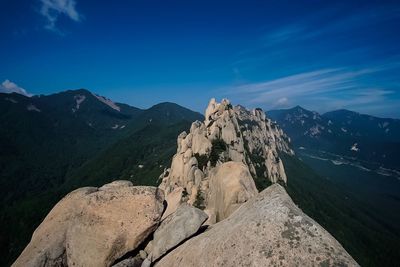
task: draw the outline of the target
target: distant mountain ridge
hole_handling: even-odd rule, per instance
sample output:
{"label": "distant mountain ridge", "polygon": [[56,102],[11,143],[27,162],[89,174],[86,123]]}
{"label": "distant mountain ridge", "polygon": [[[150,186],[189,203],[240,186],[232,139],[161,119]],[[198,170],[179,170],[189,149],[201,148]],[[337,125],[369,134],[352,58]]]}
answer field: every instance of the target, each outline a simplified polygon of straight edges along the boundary
{"label": "distant mountain ridge", "polygon": [[342,109],[325,113],[321,116],[330,120],[334,123],[339,124],[342,128],[346,130],[351,134],[364,137],[369,139],[382,138],[382,141],[396,142],[400,142],[400,119],[382,118],[377,117],[359,113],[352,111]]}
{"label": "distant mountain ridge", "polygon": [[[400,142],[400,119],[385,118],[381,118],[344,109],[336,110],[320,114],[317,112],[305,109],[300,106],[297,106],[289,109],[271,110],[266,112],[270,117],[288,127],[291,124],[301,129],[305,129],[304,135],[308,135],[314,137],[318,137],[324,132],[331,134],[335,134],[339,136],[352,136],[372,139],[377,137],[382,138],[386,141],[391,141]],[[318,126],[320,131],[313,131],[308,128],[308,126]],[[334,130],[339,130],[339,132],[335,132]]]}
{"label": "distant mountain ridge", "polygon": [[358,158],[361,160],[375,162],[380,164],[387,168],[391,168],[396,166],[400,166],[400,159],[397,155],[400,144],[400,119],[379,118],[347,110],[338,110],[321,114],[297,106],[290,109],[268,111],[267,115],[278,122],[278,123],[292,139],[294,144],[297,148],[302,147],[323,150],[333,153]]}

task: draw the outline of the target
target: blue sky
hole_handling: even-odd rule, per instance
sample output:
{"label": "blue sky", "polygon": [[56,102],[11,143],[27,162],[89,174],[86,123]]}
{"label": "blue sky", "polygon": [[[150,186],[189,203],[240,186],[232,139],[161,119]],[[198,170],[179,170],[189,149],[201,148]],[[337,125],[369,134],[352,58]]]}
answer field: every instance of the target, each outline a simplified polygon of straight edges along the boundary
{"label": "blue sky", "polygon": [[28,94],[48,94],[69,89],[85,88],[114,100],[144,108],[163,101],[175,102],[198,111],[203,111],[210,97],[227,97],[234,103],[266,109],[286,108],[298,105],[321,112],[343,108],[379,116],[400,118],[400,5],[398,1],[261,1],[173,1],[137,0],[101,1],[79,0],[0,0],[0,7],[3,12],[0,18],[0,59],[0,91],[19,91]]}

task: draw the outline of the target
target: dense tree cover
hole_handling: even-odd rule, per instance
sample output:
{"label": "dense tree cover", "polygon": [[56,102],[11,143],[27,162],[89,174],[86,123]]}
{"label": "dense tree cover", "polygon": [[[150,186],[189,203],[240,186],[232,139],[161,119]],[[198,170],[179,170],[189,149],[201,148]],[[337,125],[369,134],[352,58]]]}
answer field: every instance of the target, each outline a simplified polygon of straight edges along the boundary
{"label": "dense tree cover", "polygon": [[67,190],[84,186],[99,186],[117,179],[129,180],[136,185],[149,185],[154,186],[159,183],[158,179],[164,169],[169,167],[171,162],[172,157],[176,152],[176,136],[181,132],[190,128],[190,122],[186,121],[182,121],[172,125],[148,125],[129,136],[119,141],[98,155],[71,174],[64,185]]}
{"label": "dense tree cover", "polygon": [[208,161],[209,163],[209,159],[208,155],[204,154],[205,155],[200,155],[199,153],[195,153],[194,155],[198,163],[198,167],[201,171],[202,170],[206,167],[207,167]]}
{"label": "dense tree cover", "polygon": [[211,166],[216,166],[216,164],[218,161],[220,157],[220,154],[226,151],[227,147],[226,143],[221,139],[216,139],[212,141],[212,145],[209,159],[210,161]]}

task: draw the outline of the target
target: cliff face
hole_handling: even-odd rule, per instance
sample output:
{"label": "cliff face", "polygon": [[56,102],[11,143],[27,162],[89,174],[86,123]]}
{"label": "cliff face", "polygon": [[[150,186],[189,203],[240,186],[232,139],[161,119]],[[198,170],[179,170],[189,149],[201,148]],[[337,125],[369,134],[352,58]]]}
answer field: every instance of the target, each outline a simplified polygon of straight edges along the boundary
{"label": "cliff face", "polygon": [[[168,194],[180,187],[185,193],[184,201],[206,209],[209,214],[211,223],[221,220],[231,213],[226,210],[233,210],[253,196],[258,192],[256,188],[263,189],[266,184],[280,182],[286,183],[287,179],[282,162],[279,157],[278,152],[293,154],[288,144],[289,138],[270,119],[266,118],[265,113],[260,109],[249,110],[239,105],[234,107],[225,99],[218,103],[215,99],[211,99],[205,113],[205,122],[194,121],[189,133],[184,132],[179,135],[177,141],[177,153],[174,155],[170,169],[165,170],[160,187]],[[230,183],[231,196],[218,203],[219,208],[216,208],[215,191],[226,192],[224,188],[218,187],[219,181],[223,179]],[[220,169],[229,169],[229,176]],[[222,172],[225,178],[220,177]],[[232,163],[228,165],[224,165],[228,162]]]}

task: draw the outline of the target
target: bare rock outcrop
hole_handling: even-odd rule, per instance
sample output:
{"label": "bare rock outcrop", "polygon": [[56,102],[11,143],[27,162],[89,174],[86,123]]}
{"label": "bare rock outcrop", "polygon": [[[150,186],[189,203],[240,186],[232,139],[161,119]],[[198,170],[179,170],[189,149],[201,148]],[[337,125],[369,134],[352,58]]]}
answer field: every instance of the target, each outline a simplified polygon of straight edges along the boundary
{"label": "bare rock outcrop", "polygon": [[142,265],[143,260],[137,257],[133,257],[121,261],[111,266],[114,267],[141,267]]}
{"label": "bare rock outcrop", "polygon": [[359,266],[339,243],[325,230],[317,223],[305,214],[295,205],[282,186],[276,184],[269,187],[248,202],[244,204],[226,219],[212,226],[205,232],[189,240],[162,258],[155,266],[167,267],[172,266]]}
{"label": "bare rock outcrop", "polygon": [[226,218],[244,203],[253,197],[258,193],[253,179],[246,165],[240,162],[235,162],[231,161],[222,164],[212,170],[211,171],[209,177],[209,189],[205,199],[205,205],[207,208],[206,212],[208,213],[210,217],[208,223],[211,224]]}
{"label": "bare rock outcrop", "polygon": [[168,216],[176,211],[177,209],[181,204],[184,198],[183,196],[184,192],[184,189],[181,187],[176,187],[171,193],[166,196],[165,200],[167,203],[167,207],[162,216],[162,220],[163,220]]}
{"label": "bare rock outcrop", "polygon": [[44,266],[83,266],[87,267],[94,266],[110,266],[114,261],[141,244],[146,237],[154,231],[160,221],[164,208],[163,204],[164,196],[163,191],[155,187],[133,186],[129,181],[116,181],[99,188],[89,187],[78,189],[65,196],[50,212],[33,234],[31,241],[13,265],[17,267]]}
{"label": "bare rock outcrop", "polygon": [[201,210],[187,204],[183,204],[178,207],[176,211],[163,220],[157,229],[154,233],[154,237],[152,241],[152,250],[148,257],[150,261],[154,261],[158,259],[168,251],[196,233],[204,222],[206,221],[208,217],[206,213]]}
{"label": "bare rock outcrop", "polygon": [[[248,174],[255,179],[269,181],[273,183],[280,181],[286,183],[287,179],[282,162],[279,157],[279,152],[294,154],[289,147],[289,139],[276,124],[267,118],[261,109],[248,110],[241,106],[232,106],[228,100],[224,99],[219,103],[211,99],[205,113],[205,122],[196,121],[192,123],[189,133],[183,132],[177,137],[177,152],[173,157],[171,167],[161,175],[162,182],[159,187],[164,190],[167,196],[172,193],[176,195],[177,188],[182,188],[188,195],[185,202],[198,206],[201,201],[207,211],[216,211],[209,213],[211,222],[215,222],[227,217],[232,211],[256,192],[252,186],[248,186]],[[248,169],[247,173],[239,172],[245,176],[236,179],[233,184],[246,179],[246,185],[240,189],[239,201],[221,210],[221,205],[226,205],[227,201],[216,204],[211,190],[224,190],[221,186],[215,188],[210,185],[216,179],[211,179],[215,174],[214,169],[227,162],[234,162],[242,164]],[[251,190],[244,193],[243,188]]]}

